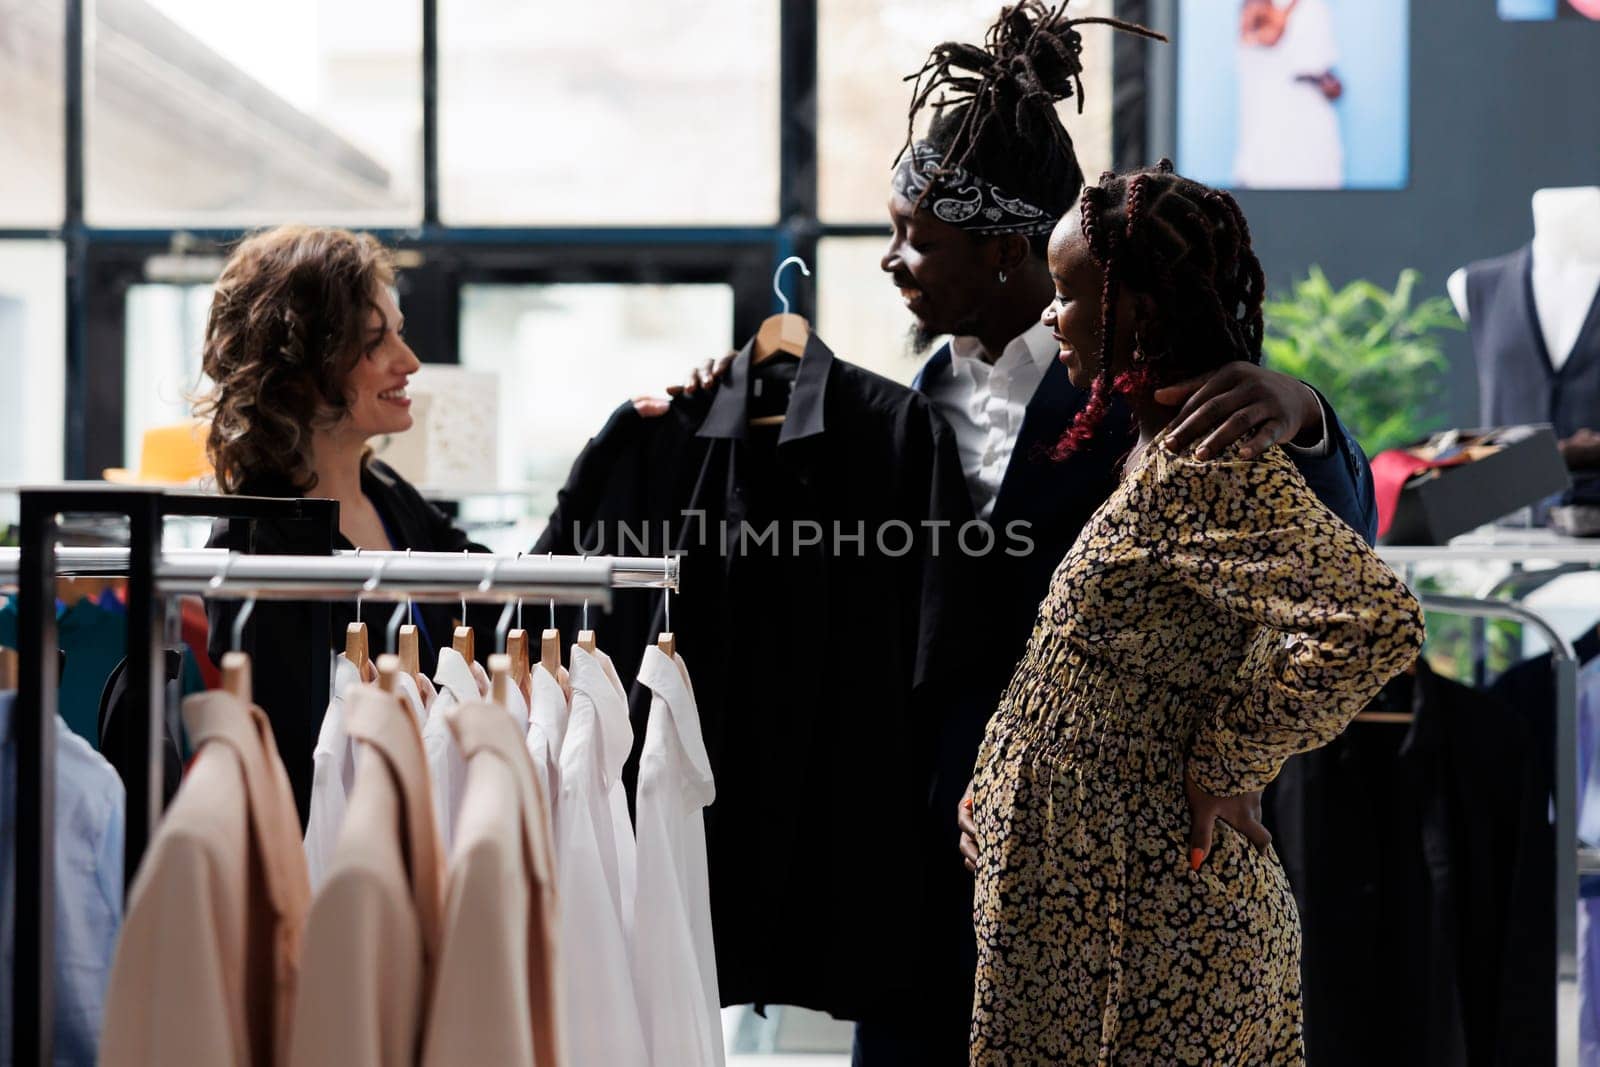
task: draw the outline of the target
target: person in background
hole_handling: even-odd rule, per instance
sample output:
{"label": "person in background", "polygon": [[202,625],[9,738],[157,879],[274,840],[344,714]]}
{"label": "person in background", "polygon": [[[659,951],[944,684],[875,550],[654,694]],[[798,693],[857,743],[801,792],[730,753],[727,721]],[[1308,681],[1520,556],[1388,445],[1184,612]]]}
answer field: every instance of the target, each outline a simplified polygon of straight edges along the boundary
{"label": "person in background", "polygon": [[[1033,2],[1005,9],[984,46],[949,43],[935,48],[914,96],[909,121],[956,78],[971,78],[980,88],[935,111],[925,138],[912,144],[894,174],[887,205],[892,234],[881,267],[905,298],[917,355],[931,352],[913,381],[952,426],[976,512],[998,531],[1022,522],[1035,548],[1025,555],[994,554],[971,561],[969,587],[985,591],[972,617],[955,619],[965,637],[962,685],[948,691],[928,787],[927,888],[923,906],[924,953],[906,964],[919,975],[921,999],[898,1012],[858,1022],[855,1067],[966,1065],[976,959],[972,919],[973,880],[952,852],[959,839],[956,820],[984,731],[1029,635],[1054,568],[1116,484],[1117,464],[1127,449],[1112,429],[1131,417],[1119,397],[1108,401],[1106,434],[1058,462],[1047,454],[1089,402],[1089,391],[1073,384],[1039,315],[1055,294],[1045,257],[1052,226],[1076,203],[1083,172],[1055,105],[1076,93],[1083,24]],[[1320,498],[1368,541],[1376,537],[1376,510],[1366,458],[1325,401],[1303,382],[1238,360],[1166,385],[1158,399],[1180,409],[1166,442],[1212,455],[1237,444],[1248,457],[1281,443]],[[729,357],[697,368],[675,394],[712,387],[732,361]],[[635,405],[646,416],[666,411],[667,400],[641,397]],[[1036,72],[1026,84],[1016,72]]]}
{"label": "person in background", "polygon": [[[1232,197],[1176,175],[1165,159],[1155,168],[1103,179],[1055,229],[1048,254],[1055,295],[1042,316],[1074,385],[1091,397],[1055,450],[1070,457],[1107,432],[1138,439],[1113,493],[1060,563],[1019,666],[987,730],[972,791],[978,958],[971,1056],[974,1067],[1018,1063],[1304,1064],[1300,990],[1300,928],[1290,887],[1261,821],[1261,793],[1288,757],[1332,741],[1388,680],[1416,661],[1423,639],[1421,605],[1351,527],[1320,502],[1280,448],[1248,460],[1233,446],[1206,460],[1165,446],[1178,409],[1157,399],[1160,387],[1218,366],[1261,359],[1263,278],[1246,221]],[[1125,400],[1133,425],[1106,421],[1112,396]]]}
{"label": "person in background", "polygon": [[[254,234],[235,247],[218,280],[205,332],[201,369],[213,385],[197,406],[197,414],[210,420],[207,450],[220,492],[258,496],[332,498],[340,504],[337,549],[485,552],[399,474],[373,456],[369,443],[374,437],[405,432],[414,424],[406,384],[422,364],[404,339],[404,321],[394,295],[395,273],[388,254],[375,238],[339,229],[285,226]],[[441,642],[449,644],[454,625],[450,604],[414,604],[422,676],[433,677]],[[286,628],[256,627],[255,676],[304,663],[303,636]],[[268,554],[306,550],[288,523],[263,521],[256,524],[256,551]],[[237,603],[211,602],[209,650],[215,660],[227,649]],[[356,618],[355,603],[334,604],[333,635],[342,648],[346,626]],[[310,768],[290,767],[298,798],[308,785]],[[214,527],[210,547],[229,544],[227,520]],[[281,750],[295,752],[280,732],[288,726],[273,715]],[[381,651],[382,623],[374,626],[373,653]]]}

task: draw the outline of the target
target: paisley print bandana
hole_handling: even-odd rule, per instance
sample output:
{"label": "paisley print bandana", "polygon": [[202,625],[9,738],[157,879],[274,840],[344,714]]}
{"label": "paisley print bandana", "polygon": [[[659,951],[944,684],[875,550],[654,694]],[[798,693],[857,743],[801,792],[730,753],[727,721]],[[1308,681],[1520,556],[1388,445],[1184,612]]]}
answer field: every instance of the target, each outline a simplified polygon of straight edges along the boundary
{"label": "paisley print bandana", "polygon": [[[1057,220],[1056,216],[1006,192],[962,167],[939,168],[943,153],[927,141],[917,141],[899,163],[893,181],[895,191],[914,203],[919,201],[940,220],[976,234],[1037,236],[1050,233]],[[923,199],[930,184],[935,187]]]}

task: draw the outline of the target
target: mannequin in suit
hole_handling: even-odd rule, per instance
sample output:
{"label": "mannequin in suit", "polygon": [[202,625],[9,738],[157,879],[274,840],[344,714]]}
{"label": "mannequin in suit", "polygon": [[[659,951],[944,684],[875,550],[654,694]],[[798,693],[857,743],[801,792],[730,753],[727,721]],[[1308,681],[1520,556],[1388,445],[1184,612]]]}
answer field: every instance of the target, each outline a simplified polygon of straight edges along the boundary
{"label": "mannequin in suit", "polygon": [[[1592,400],[1600,397],[1600,222],[1600,186],[1539,189],[1532,198],[1534,234],[1530,244],[1510,254],[1458,269],[1447,281],[1447,292],[1472,333],[1482,388],[1481,405],[1484,423],[1549,421],[1556,424],[1563,453],[1572,469],[1600,469],[1600,414]],[[1530,379],[1537,379],[1544,391],[1528,389]],[[1493,324],[1474,317],[1496,315]]]}

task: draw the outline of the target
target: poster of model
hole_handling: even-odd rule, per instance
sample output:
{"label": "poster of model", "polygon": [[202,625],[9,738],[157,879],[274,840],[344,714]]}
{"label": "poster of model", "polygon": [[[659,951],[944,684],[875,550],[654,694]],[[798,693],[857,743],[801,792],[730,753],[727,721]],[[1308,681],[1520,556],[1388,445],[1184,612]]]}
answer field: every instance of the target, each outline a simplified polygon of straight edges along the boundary
{"label": "poster of model", "polygon": [[1180,0],[1176,40],[1178,55],[1177,143],[1179,171],[1201,182],[1237,189],[1389,189],[1405,187],[1408,179],[1409,97],[1409,0]]}
{"label": "poster of model", "polygon": [[1500,18],[1510,21],[1545,21],[1560,18],[1577,18],[1600,21],[1600,0],[1496,0]]}

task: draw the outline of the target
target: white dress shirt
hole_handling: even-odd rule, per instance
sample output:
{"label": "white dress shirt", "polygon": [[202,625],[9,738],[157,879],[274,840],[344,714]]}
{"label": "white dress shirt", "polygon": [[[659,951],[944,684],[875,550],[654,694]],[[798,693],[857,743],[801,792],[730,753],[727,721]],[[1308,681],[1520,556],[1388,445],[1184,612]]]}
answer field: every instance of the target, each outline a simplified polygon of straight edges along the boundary
{"label": "white dress shirt", "polygon": [[714,782],[701,731],[696,703],[684,661],[647,646],[637,679],[653,693],[639,771],[637,799],[637,893],[634,949],[635,983],[652,1064],[722,1066],[724,1054],[710,909],[704,810],[715,798]]}
{"label": "white dress shirt", "polygon": [[483,695],[479,677],[461,654],[448,647],[440,650],[434,681],[439,692],[422,728],[424,750],[432,785],[435,812],[443,854],[448,856],[451,851],[456,814],[459,810],[466,781],[465,760],[443,714],[450,708],[481,700]]}
{"label": "white dress shirt", "polygon": [[531,705],[526,736],[526,744],[549,809],[553,814],[556,810],[560,788],[560,756],[570,717],[570,709],[567,696],[559,680],[541,664],[535,663],[531,671]]}
{"label": "white dress shirt", "polygon": [[1017,443],[1026,409],[1059,349],[1048,328],[1039,322],[1011,341],[992,365],[983,360],[981,343],[974,337],[951,338],[951,374],[941,378],[926,392],[954,431],[962,465],[977,516],[990,518],[1008,463]]}
{"label": "white dress shirt", "polygon": [[571,653],[571,713],[560,755],[560,794],[557,809],[556,847],[562,945],[567,946],[562,967],[564,1026],[570,1063],[611,1067],[643,1067],[649,1063],[633,980],[630,926],[622,903],[631,914],[636,884],[634,841],[620,775],[633,741],[625,697],[609,660],[602,652],[590,653],[575,645]]}
{"label": "white dress shirt", "polygon": [[323,719],[313,756],[313,781],[306,833],[304,838],[310,882],[313,893],[320,887],[334,855],[334,847],[343,821],[349,792],[354,785],[355,765],[354,746],[346,730],[344,719],[344,705],[348,689],[360,682],[360,671],[343,653],[336,656],[331,699]]}

